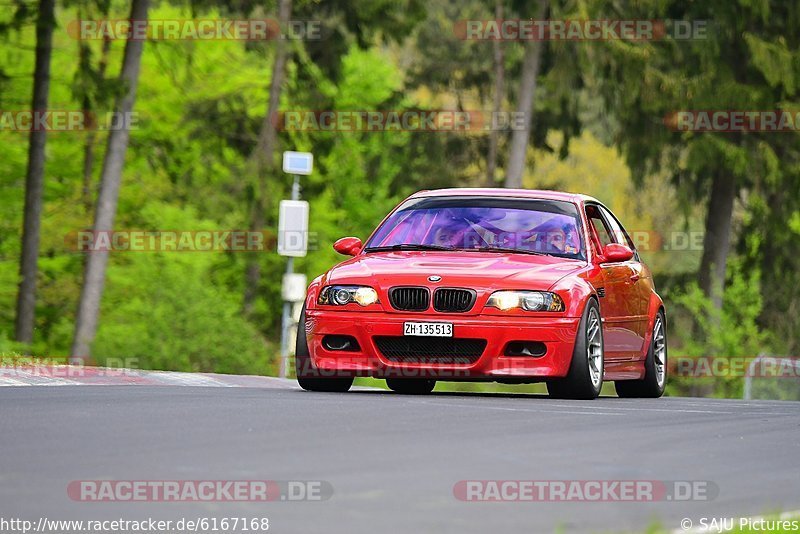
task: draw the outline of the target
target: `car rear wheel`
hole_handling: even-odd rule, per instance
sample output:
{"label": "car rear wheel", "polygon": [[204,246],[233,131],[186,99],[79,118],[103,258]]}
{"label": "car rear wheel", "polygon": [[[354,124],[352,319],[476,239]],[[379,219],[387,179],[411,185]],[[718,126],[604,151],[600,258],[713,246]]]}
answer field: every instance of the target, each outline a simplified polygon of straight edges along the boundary
{"label": "car rear wheel", "polygon": [[394,392],[404,394],[416,394],[418,395],[431,393],[435,386],[436,381],[431,379],[414,379],[392,378],[387,378],[386,381],[387,386]]}
{"label": "car rear wheel", "polygon": [[593,399],[598,396],[602,387],[604,364],[604,349],[602,333],[602,323],[597,302],[593,298],[588,300],[580,322],[569,371],[566,378],[548,381],[547,386],[550,397],[565,399]]}
{"label": "car rear wheel", "polygon": [[645,361],[645,377],[639,380],[616,381],[615,386],[619,397],[626,398],[657,398],[663,396],[667,375],[667,359],[666,326],[664,313],[660,310],[656,316],[651,342]]}
{"label": "car rear wheel", "polygon": [[295,355],[295,367],[297,380],[299,384],[304,390],[321,392],[347,392],[353,384],[354,378],[337,376],[333,377],[323,376],[319,369],[314,366],[312,362],[305,332],[305,307],[303,307],[298,325],[298,330]]}

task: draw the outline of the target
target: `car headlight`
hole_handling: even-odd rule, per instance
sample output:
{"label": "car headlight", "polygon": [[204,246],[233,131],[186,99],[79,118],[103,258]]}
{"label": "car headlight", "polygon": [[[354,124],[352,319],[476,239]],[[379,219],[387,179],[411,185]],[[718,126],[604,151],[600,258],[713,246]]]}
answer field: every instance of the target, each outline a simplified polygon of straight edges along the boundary
{"label": "car headlight", "polygon": [[330,305],[343,306],[352,303],[356,303],[362,306],[368,306],[378,302],[378,294],[373,288],[366,286],[327,286],[320,292],[317,303],[323,305]]}
{"label": "car headlight", "polygon": [[485,306],[494,307],[504,311],[516,308],[522,309],[526,311],[544,311],[559,312],[565,309],[564,303],[560,296],[554,293],[538,291],[503,291],[493,292]]}

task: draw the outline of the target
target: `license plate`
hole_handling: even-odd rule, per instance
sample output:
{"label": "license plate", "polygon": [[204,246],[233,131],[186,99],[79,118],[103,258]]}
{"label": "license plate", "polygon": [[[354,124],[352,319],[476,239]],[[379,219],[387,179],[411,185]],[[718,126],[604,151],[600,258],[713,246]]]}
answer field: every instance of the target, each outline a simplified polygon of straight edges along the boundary
{"label": "license plate", "polygon": [[441,337],[453,337],[453,323],[442,323],[438,322],[434,323],[430,322],[405,322],[403,332],[404,336],[418,336]]}

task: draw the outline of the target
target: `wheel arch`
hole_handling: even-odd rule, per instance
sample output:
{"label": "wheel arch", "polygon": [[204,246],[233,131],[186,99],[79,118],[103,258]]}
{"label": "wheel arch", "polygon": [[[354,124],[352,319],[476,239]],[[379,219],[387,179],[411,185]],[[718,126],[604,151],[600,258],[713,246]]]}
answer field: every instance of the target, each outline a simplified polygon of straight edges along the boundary
{"label": "wheel arch", "polygon": [[653,293],[648,308],[647,328],[645,334],[644,341],[640,358],[642,360],[646,359],[649,350],[652,343],[653,334],[653,330],[655,326],[655,320],[660,311],[663,315],[665,332],[668,325],[666,310],[663,301],[657,294]]}
{"label": "wheel arch", "polygon": [[594,299],[601,310],[601,319],[602,317],[602,307],[598,293],[594,286],[582,277],[576,276],[568,276],[561,279],[550,287],[549,291],[557,293],[564,300],[566,307],[565,313],[569,317],[580,318],[590,298]]}

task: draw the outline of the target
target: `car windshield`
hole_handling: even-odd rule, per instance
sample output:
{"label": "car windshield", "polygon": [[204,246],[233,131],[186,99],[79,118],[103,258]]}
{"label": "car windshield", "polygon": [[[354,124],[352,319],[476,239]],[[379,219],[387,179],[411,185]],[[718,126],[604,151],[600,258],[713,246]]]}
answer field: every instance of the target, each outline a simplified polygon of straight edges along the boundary
{"label": "car windshield", "polygon": [[476,251],[506,251],[522,253],[537,253],[584,260],[583,247],[577,208],[570,202],[548,200],[495,197],[460,197],[427,197],[410,199],[389,216],[368,241],[365,250],[410,249],[446,249]]}

